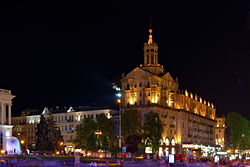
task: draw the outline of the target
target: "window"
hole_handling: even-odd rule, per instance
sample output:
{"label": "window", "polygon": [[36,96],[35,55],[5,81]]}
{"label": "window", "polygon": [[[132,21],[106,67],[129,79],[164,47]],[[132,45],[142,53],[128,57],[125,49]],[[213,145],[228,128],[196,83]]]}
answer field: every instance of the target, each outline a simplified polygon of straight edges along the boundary
{"label": "window", "polygon": [[127,85],[127,89],[130,89],[130,85],[128,83]]}
{"label": "window", "polygon": [[140,91],[139,95],[142,96],[142,93]]}
{"label": "window", "polygon": [[135,84],[134,87],[137,88],[137,84]]}
{"label": "window", "polygon": [[142,83],[140,83],[139,86],[142,87]]}
{"label": "window", "polygon": [[151,52],[154,52],[154,49],[151,49]]}
{"label": "window", "polygon": [[148,96],[150,96],[150,92],[149,91]]}
{"label": "window", "polygon": [[67,131],[67,126],[65,126],[65,131]]}
{"label": "window", "polygon": [[151,56],[151,64],[154,64],[154,56]]}

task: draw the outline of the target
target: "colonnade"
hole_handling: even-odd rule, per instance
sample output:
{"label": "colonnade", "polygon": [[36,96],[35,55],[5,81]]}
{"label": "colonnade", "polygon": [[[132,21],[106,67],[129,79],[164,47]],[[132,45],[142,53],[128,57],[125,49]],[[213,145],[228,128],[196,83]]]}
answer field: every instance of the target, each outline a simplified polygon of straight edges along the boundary
{"label": "colonnade", "polygon": [[0,103],[0,124],[3,125],[11,125],[11,104],[5,103]]}

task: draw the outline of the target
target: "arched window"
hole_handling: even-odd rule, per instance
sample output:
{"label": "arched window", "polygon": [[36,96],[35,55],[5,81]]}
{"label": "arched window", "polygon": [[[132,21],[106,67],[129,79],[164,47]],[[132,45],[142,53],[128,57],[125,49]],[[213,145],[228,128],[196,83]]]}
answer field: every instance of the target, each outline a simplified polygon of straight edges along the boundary
{"label": "arched window", "polygon": [[169,139],[167,137],[165,140],[166,145],[168,146],[170,143]]}
{"label": "arched window", "polygon": [[174,139],[171,140],[171,145],[174,146],[175,146],[176,143]]}

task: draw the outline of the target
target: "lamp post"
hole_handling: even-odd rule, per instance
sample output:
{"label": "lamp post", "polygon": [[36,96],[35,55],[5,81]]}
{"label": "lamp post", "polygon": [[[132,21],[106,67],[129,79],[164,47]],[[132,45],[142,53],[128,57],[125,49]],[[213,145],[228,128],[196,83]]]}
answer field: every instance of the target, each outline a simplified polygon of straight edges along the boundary
{"label": "lamp post", "polygon": [[22,140],[20,141],[21,145],[22,152],[26,153],[25,152],[25,145],[24,147],[25,142],[26,141]]}
{"label": "lamp post", "polygon": [[119,154],[121,152],[122,144],[121,128],[121,96],[122,96],[120,92],[115,95],[118,97],[117,101],[119,105],[119,110],[118,108],[119,112],[119,134],[118,138],[119,150]]}

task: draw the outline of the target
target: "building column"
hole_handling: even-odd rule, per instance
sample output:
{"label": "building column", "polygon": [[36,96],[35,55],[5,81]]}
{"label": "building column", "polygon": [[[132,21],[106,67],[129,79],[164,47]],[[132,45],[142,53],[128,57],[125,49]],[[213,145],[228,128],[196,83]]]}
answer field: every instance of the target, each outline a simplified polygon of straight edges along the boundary
{"label": "building column", "polygon": [[4,104],[3,107],[4,111],[3,109],[3,125],[6,125],[7,124],[6,117],[6,105],[8,104]]}
{"label": "building column", "polygon": [[5,113],[4,105],[5,104],[1,103],[1,124],[4,125],[4,111]]}
{"label": "building column", "polygon": [[8,107],[8,124],[11,125],[11,104],[9,104]]}

